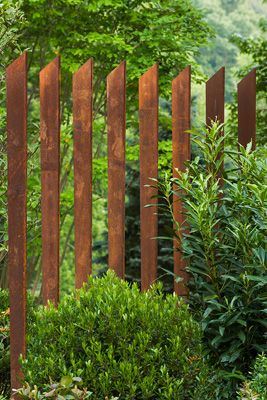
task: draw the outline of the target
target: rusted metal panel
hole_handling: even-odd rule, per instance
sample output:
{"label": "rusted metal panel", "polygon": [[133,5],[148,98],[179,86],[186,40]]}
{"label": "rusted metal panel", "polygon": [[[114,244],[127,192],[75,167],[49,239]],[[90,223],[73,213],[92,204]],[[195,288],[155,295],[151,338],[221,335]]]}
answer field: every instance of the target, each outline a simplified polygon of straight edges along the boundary
{"label": "rusted metal panel", "polygon": [[109,267],[115,271],[119,277],[124,278],[125,272],[125,138],[126,122],[125,118],[126,110],[126,64],[124,60],[120,65],[109,74],[107,78],[107,116],[108,138],[108,254],[108,259]]}
{"label": "rusted metal panel", "polygon": [[252,142],[252,149],[255,149],[256,145],[256,69],[253,69],[239,82],[238,87],[238,141],[242,146],[246,147],[248,143]]}
{"label": "rusted metal panel", "polygon": [[140,138],[140,222],[141,244],[141,286],[142,290],[147,290],[150,286],[157,278],[157,261],[158,249],[157,240],[153,239],[158,235],[158,218],[156,214],[157,210],[156,207],[144,207],[152,203],[157,203],[156,199],[151,197],[157,195],[157,189],[150,187],[145,187],[145,185],[152,185],[153,183],[149,178],[158,178],[158,67],[156,63],[144,74],[139,78],[139,116]]}
{"label": "rusted metal panel", "polygon": [[90,59],[73,75],[73,113],[74,135],[74,210],[75,232],[75,284],[76,288],[80,288],[87,280],[92,271],[92,108],[93,60]]}
{"label": "rusted metal panel", "polygon": [[49,299],[57,306],[59,298],[59,190],[60,168],[60,59],[58,56],[40,72],[40,129],[41,151],[41,201],[42,223],[42,269],[43,275],[42,294],[44,305]]}
{"label": "rusted metal panel", "polygon": [[[211,126],[212,121],[216,121],[220,124],[224,123],[224,108],[225,86],[225,68],[223,67],[215,73],[206,83],[206,123],[207,127]],[[223,167],[223,161],[218,174],[218,178],[220,178],[220,184],[224,183],[221,178],[224,166]],[[220,134],[224,136],[224,131],[222,127]],[[220,158],[221,154],[217,157]]]}
{"label": "rusted metal panel", "polygon": [[14,389],[21,386],[20,381],[22,375],[19,362],[19,355],[25,356],[26,348],[26,242],[26,208],[27,152],[27,55],[25,52],[7,68],[6,75],[7,97],[7,143],[8,165],[8,259],[9,281],[10,307],[10,345],[11,367],[11,387]]}
{"label": "rusted metal panel", "polygon": [[206,122],[207,126],[210,126],[212,121],[216,120],[220,123],[224,123],[224,106],[225,84],[225,67],[221,67],[206,83]]}
{"label": "rusted metal panel", "polygon": [[[178,168],[180,172],[185,170],[185,161],[190,160],[190,135],[184,132],[190,129],[191,120],[190,116],[191,104],[191,69],[188,65],[172,82],[172,136],[173,158],[173,177],[179,177]],[[182,278],[184,280],[178,283],[174,281],[174,290],[176,294],[184,296],[188,293],[186,285],[188,278],[188,273],[185,271],[186,263],[182,256],[182,252],[176,250],[179,245],[175,239],[174,241],[174,274]],[[179,233],[180,238],[185,224],[185,216],[183,213],[182,200],[176,197],[173,204],[173,211],[175,219],[181,228]]]}

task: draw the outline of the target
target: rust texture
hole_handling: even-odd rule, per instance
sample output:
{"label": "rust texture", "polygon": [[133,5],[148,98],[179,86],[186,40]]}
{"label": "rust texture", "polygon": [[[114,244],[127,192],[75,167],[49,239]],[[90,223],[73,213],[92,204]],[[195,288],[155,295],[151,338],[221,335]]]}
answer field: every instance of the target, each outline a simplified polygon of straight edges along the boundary
{"label": "rust texture", "polygon": [[57,306],[59,298],[59,189],[60,167],[60,60],[58,56],[40,72],[40,129],[41,151],[41,201],[42,223],[42,270],[43,274],[42,293],[44,305],[50,300]]}
{"label": "rust texture", "polygon": [[125,272],[125,155],[126,107],[126,63],[122,62],[119,66],[110,73],[107,78],[107,118],[108,140],[108,255],[108,259],[109,267],[115,271],[119,277],[124,278]]}
{"label": "rust texture", "polygon": [[238,141],[242,146],[246,147],[248,143],[252,142],[252,149],[255,149],[256,145],[256,69],[253,69],[239,82],[238,87]]}
{"label": "rust texture", "polygon": [[[172,136],[173,158],[173,177],[180,177],[177,169],[180,171],[184,171],[185,167],[185,161],[190,160],[190,135],[184,132],[190,129],[190,124],[191,120],[190,116],[191,104],[191,69],[188,65],[172,82]],[[186,264],[181,251],[176,251],[179,244],[175,239],[174,241],[174,274],[183,279],[181,282],[174,281],[174,290],[176,294],[184,296],[188,293],[186,285],[188,278],[188,274],[185,270]],[[173,210],[174,216],[180,227],[179,236],[182,237],[182,231],[185,225],[185,217],[183,213],[182,200],[175,196],[173,206]]]}
{"label": "rust texture", "polygon": [[75,232],[75,284],[76,288],[80,288],[87,280],[92,271],[92,98],[93,62],[91,58],[73,75],[73,113],[74,135],[74,210]]}
{"label": "rust texture", "polygon": [[157,199],[151,197],[157,195],[157,188],[145,187],[145,185],[153,185],[153,183],[149,178],[158,178],[158,67],[156,63],[155,65],[139,78],[139,116],[140,138],[140,223],[141,245],[141,286],[142,290],[147,290],[150,286],[157,278],[157,263],[158,247],[156,238],[158,233],[158,218],[156,214],[157,211],[156,206],[152,207],[144,207],[152,203],[157,203]]}
{"label": "rust texture", "polygon": [[21,386],[20,381],[22,377],[19,361],[19,355],[25,356],[26,348],[26,242],[26,208],[27,152],[27,55],[25,52],[7,68],[6,80],[7,92],[7,143],[8,165],[8,260],[9,282],[10,306],[10,340],[11,374],[11,387],[14,389]]}
{"label": "rust texture", "polygon": [[[206,123],[207,127],[211,126],[212,121],[216,121],[220,124],[224,124],[224,108],[225,86],[225,67],[221,67],[206,83]],[[222,177],[224,165],[223,160],[218,173],[219,182],[222,186],[223,183]],[[223,136],[224,134],[223,127],[219,133]],[[218,157],[224,156],[223,151]]]}
{"label": "rust texture", "polygon": [[212,121],[216,120],[220,123],[224,123],[224,103],[225,81],[225,67],[221,67],[206,83],[206,122],[207,126],[210,126]]}

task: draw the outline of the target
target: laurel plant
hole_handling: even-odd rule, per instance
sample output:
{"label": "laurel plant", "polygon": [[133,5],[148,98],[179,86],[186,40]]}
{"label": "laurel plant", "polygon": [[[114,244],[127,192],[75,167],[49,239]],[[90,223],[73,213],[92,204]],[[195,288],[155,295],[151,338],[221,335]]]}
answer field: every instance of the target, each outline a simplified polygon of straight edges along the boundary
{"label": "laurel plant", "polygon": [[[160,212],[167,214],[171,217],[178,251],[182,251],[187,263],[187,269],[191,277],[189,285],[191,307],[200,321],[210,357],[220,365],[236,375],[246,372],[257,354],[266,350],[267,280],[266,276],[267,262],[266,230],[267,226],[267,153],[266,148],[262,147],[255,151],[251,151],[251,145],[234,150],[227,147],[227,135],[221,136],[222,126],[215,122],[210,128],[191,132],[193,143],[200,155],[186,165],[186,172],[179,172],[179,178],[155,181],[160,193]],[[186,223],[180,227],[173,217],[173,203],[182,198]]]}

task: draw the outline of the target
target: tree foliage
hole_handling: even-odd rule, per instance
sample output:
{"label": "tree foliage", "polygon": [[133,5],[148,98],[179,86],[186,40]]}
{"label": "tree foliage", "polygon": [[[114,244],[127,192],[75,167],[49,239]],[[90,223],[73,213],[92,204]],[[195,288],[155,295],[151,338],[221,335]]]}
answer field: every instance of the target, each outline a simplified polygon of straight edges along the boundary
{"label": "tree foliage", "polygon": [[258,22],[262,15],[266,13],[266,8],[261,4],[261,0],[194,0],[194,4],[203,10],[204,18],[215,31],[215,36],[208,46],[203,46],[197,59],[205,74],[210,75],[216,72],[221,66],[225,66],[227,70],[226,91],[226,100],[230,101],[230,96],[234,88],[234,72],[243,65],[245,61],[240,55],[238,46],[230,40],[233,34],[243,38],[248,36],[253,39],[257,38],[260,32]]}

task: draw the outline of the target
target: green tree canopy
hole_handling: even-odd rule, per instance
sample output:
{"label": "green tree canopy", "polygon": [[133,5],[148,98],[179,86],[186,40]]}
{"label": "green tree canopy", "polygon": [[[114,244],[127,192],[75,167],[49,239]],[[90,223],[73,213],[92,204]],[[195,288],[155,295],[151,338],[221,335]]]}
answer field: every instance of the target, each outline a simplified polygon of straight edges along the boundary
{"label": "green tree canopy", "polygon": [[196,9],[189,0],[152,0],[148,1],[130,0],[22,0],[22,9],[27,18],[28,23],[23,35],[24,46],[31,50],[33,64],[39,68],[47,63],[58,53],[62,53],[62,63],[64,71],[73,72],[90,57],[94,57],[96,79],[95,88],[98,96],[102,95],[98,88],[100,83],[121,60],[126,59],[129,91],[136,89],[137,78],[155,62],[159,62],[161,74],[161,85],[162,95],[170,91],[170,76],[174,76],[189,63],[194,65],[194,76],[199,79],[199,70],[194,60],[195,55],[200,45],[205,44],[211,32],[207,23],[203,21],[201,12]]}

